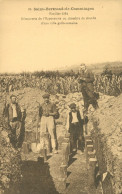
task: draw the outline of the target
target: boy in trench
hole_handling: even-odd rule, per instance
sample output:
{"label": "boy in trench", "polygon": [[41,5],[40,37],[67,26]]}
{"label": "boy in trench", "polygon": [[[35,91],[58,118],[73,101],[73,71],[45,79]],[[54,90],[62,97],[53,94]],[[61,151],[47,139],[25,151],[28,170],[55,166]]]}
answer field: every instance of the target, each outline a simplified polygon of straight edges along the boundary
{"label": "boy in trench", "polygon": [[[59,116],[59,115],[56,105],[50,102],[50,96],[49,94],[45,94],[43,95],[44,103],[40,105],[39,109],[39,113],[40,127],[40,134],[42,134],[48,132],[50,136],[51,140],[51,144],[53,153],[58,153],[57,150],[57,142],[56,129],[55,118],[56,120]],[[42,141],[41,137],[40,139],[40,143]]]}
{"label": "boy in trench", "polygon": [[85,145],[84,141],[83,128],[84,120],[81,118],[80,111],[76,109],[76,105],[77,104],[73,103],[69,105],[70,109],[70,112],[68,113],[66,127],[67,131],[70,133],[70,146],[71,152],[74,151],[81,150],[78,152],[82,153],[84,150],[84,145]]}

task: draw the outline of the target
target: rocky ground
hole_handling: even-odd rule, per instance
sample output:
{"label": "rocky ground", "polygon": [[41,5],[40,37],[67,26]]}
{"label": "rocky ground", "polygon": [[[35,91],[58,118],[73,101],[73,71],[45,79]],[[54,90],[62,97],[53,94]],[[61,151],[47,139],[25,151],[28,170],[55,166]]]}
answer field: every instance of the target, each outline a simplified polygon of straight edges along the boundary
{"label": "rocky ground", "polygon": [[[89,114],[88,133],[91,133],[93,137],[95,146],[96,146],[98,160],[101,174],[108,172],[113,176],[113,183],[114,193],[117,194],[121,193],[120,182],[120,176],[121,146],[121,125],[122,127],[121,119],[122,106],[121,96],[116,97],[104,96],[101,93],[99,101],[99,108],[96,112],[90,105]],[[36,159],[40,157],[31,152],[27,155],[22,156],[23,161],[22,166],[22,175],[23,179],[21,189],[21,194],[38,194],[39,192],[44,194],[53,193],[60,193],[60,188],[59,181],[57,181],[57,178],[61,161],[61,157],[60,153],[50,158],[46,164],[42,168]],[[42,96],[44,92],[37,89],[27,88],[23,90],[14,91],[13,93],[17,95],[18,101],[22,108],[22,109],[26,109],[26,118],[25,123],[26,141],[31,142],[29,143],[35,142],[35,133],[37,126],[37,119],[39,103],[42,103],[43,99]],[[91,194],[87,186],[87,177],[88,175],[86,170],[85,155],[78,155],[78,154],[74,156],[76,158],[68,168],[69,174],[67,181],[67,189],[62,193],[79,193],[83,194],[87,193]],[[59,95],[51,96],[51,101],[56,103],[60,113],[60,117],[57,121],[57,132],[59,147],[60,148],[64,136],[66,132],[65,126],[66,120],[66,116],[69,109],[68,105],[72,102],[75,102],[80,109],[82,116],[83,104],[83,99],[81,93],[72,93],[74,94],[63,95]],[[10,94],[6,95],[1,95],[0,106],[0,110],[2,113],[3,105],[5,100],[9,101]],[[48,180],[42,183],[40,187],[40,182],[43,176],[43,180]],[[100,139],[100,141],[96,143],[96,139]],[[97,136],[94,135],[97,134]]]}

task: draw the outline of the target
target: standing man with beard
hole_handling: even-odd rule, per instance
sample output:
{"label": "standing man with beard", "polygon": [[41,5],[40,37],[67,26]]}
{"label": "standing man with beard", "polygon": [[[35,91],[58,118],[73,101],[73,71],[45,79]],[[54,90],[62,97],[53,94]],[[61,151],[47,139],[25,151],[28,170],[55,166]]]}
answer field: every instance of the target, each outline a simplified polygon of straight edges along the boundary
{"label": "standing man with beard", "polygon": [[94,91],[94,86],[93,84],[94,80],[94,76],[92,72],[87,69],[85,64],[81,64],[83,65],[80,65],[79,78],[80,88],[83,96],[84,102],[84,110],[87,114],[88,109],[90,104],[92,104],[93,108],[96,109],[98,108],[98,104],[97,101],[98,97]]}
{"label": "standing man with beard", "polygon": [[3,116],[4,116],[7,122],[9,127],[10,127],[10,141],[12,144],[14,148],[18,148],[19,144],[19,140],[21,131],[22,118],[22,114],[21,109],[18,103],[17,102],[17,97],[15,95],[11,95],[10,98],[11,102],[9,104],[5,105],[3,112]]}

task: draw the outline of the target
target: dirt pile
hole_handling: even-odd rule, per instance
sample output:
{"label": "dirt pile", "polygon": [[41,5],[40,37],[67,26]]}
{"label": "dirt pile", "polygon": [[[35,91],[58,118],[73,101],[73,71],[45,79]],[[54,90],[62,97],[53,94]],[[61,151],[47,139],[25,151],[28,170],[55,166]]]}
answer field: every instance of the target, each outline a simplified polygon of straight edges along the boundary
{"label": "dirt pile", "polygon": [[[89,121],[88,125],[89,131],[93,136],[95,148],[97,153],[97,157],[101,174],[103,175],[104,173],[109,172],[110,176],[110,180],[113,190],[115,194],[121,193],[120,188],[120,183],[121,185],[120,178],[120,165],[121,159],[120,155],[121,151],[121,137],[122,123],[121,121],[122,103],[121,99],[122,95],[115,97],[110,96],[100,95],[99,104],[99,108],[96,112],[90,105],[89,112]],[[26,109],[25,130],[25,141],[30,142],[30,143],[35,142],[35,133],[37,126],[38,110],[39,106],[43,101],[42,95],[45,93],[40,90],[32,88],[26,88],[26,89],[15,91],[8,95],[4,96],[0,102],[1,107],[0,110],[2,113],[3,106],[5,99],[9,101],[10,95],[14,93],[18,97],[18,101],[22,109]],[[69,111],[69,103],[75,102],[81,111],[82,116],[83,105],[83,101],[82,94],[76,92],[74,93],[70,93],[67,95],[58,94],[54,95],[51,95],[51,101],[56,103],[60,113],[60,117],[57,121],[57,134],[58,138],[61,138],[62,134],[65,134],[66,130],[65,128],[67,112]],[[105,189],[105,193],[109,193],[109,188]],[[7,153],[8,157],[10,155]]]}
{"label": "dirt pile", "polygon": [[[117,97],[104,96],[106,95],[102,96],[101,97],[99,101],[99,109],[93,113],[93,112],[90,113],[93,124],[91,127],[91,133],[93,137],[96,150],[97,154],[98,163],[99,163],[100,172],[102,175],[107,172],[109,176],[109,182],[113,191],[113,193],[117,193],[115,194],[121,193],[121,172],[120,168],[122,156],[121,158],[121,149],[122,129],[122,99],[122,95],[121,95]],[[110,192],[109,187],[108,189],[106,185],[105,187],[103,187],[104,192]],[[104,182],[103,180],[103,185],[105,185]]]}
{"label": "dirt pile", "polygon": [[4,130],[1,126],[0,131],[0,192],[1,194],[5,192],[10,194],[14,194],[14,192],[13,191],[18,189],[20,181],[21,181],[21,161],[20,152],[16,150],[13,148],[12,147],[9,141],[8,134],[6,130]]}

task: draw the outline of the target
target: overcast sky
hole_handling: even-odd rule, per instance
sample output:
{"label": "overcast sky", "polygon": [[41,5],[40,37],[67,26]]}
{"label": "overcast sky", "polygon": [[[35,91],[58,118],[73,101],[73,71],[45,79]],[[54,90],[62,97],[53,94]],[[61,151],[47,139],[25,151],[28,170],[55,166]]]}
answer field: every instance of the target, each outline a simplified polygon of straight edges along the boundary
{"label": "overcast sky", "polygon": [[[71,0],[67,1],[40,1],[29,1],[25,0],[21,1],[13,0],[15,1],[0,1],[0,68],[0,72],[15,72],[26,71],[45,70],[58,69],[62,67],[80,64],[80,63],[84,63],[88,64],[93,63],[97,63],[109,61],[122,61],[122,0],[108,0],[102,1],[98,0],[88,1],[75,1]],[[96,17],[96,20],[82,21],[77,25],[41,25],[39,21],[27,21],[21,20],[21,17],[51,17],[48,15],[48,11],[35,11],[28,11],[28,8],[41,7],[47,7],[52,7],[94,7],[94,11],[69,11],[69,15],[66,17],[75,17],[73,16],[81,17],[92,16]]]}

